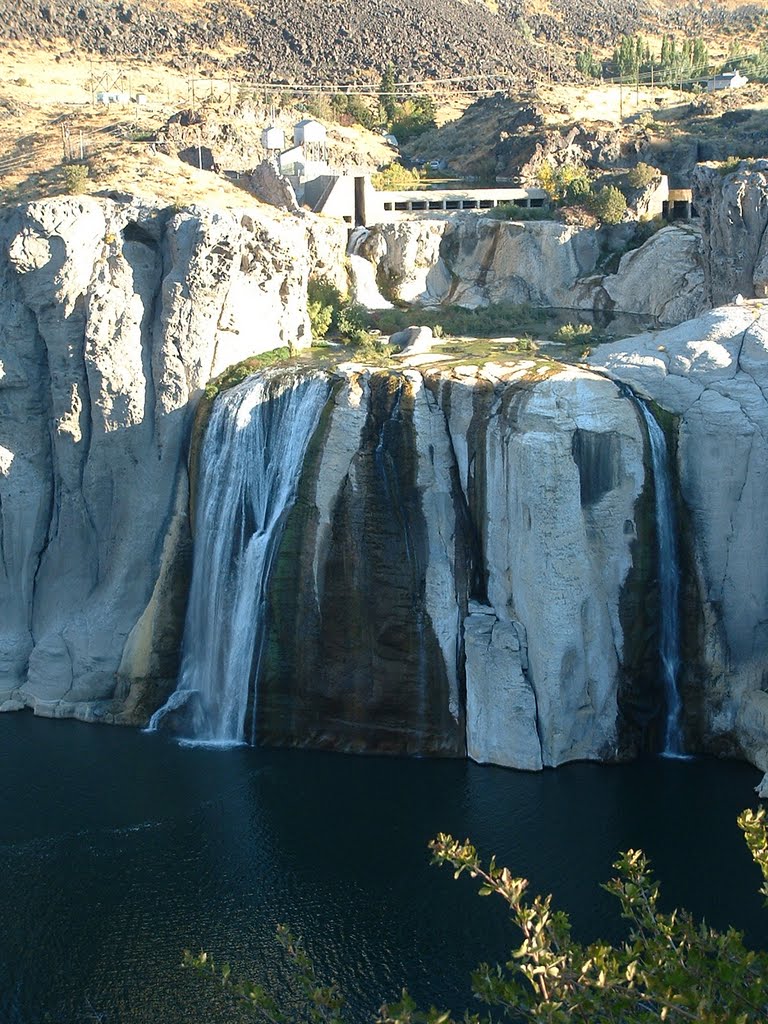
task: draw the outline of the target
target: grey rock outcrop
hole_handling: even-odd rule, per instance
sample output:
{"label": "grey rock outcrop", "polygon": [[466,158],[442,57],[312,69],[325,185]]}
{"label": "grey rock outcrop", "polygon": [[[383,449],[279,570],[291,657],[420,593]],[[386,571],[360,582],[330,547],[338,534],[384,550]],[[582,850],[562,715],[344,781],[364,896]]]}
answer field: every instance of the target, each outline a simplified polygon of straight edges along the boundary
{"label": "grey rock outcrop", "polygon": [[717,309],[670,330],[628,339],[596,350],[589,362],[628,383],[673,415],[672,434],[681,499],[685,514],[684,537],[689,548],[690,577],[686,584],[688,658],[682,683],[687,706],[699,715],[698,729],[708,748],[742,753],[764,770],[768,770],[767,662],[768,646],[768,535],[764,527],[764,510],[768,501],[768,313],[761,302]]}
{"label": "grey rock outcrop", "polygon": [[85,717],[121,714],[111,698],[129,696],[121,713],[141,721],[176,674],[189,554],[187,448],[191,416],[205,381],[239,359],[280,344],[310,344],[305,298],[307,247],[302,226],[231,212],[192,210],[176,213],[135,202],[74,198],[36,203],[7,213],[0,223],[0,293],[4,314],[0,376],[0,701],[22,702],[40,714]]}
{"label": "grey rock outcrop", "polygon": [[255,194],[261,201],[273,206],[295,212],[300,208],[292,185],[289,179],[280,173],[275,162],[267,159],[262,161],[254,170],[251,176],[251,186]]}
{"label": "grey rock outcrop", "polygon": [[704,287],[704,269],[700,254],[702,242],[700,230],[689,227],[669,226],[659,230],[642,246],[627,253],[622,257],[616,274],[604,278],[601,285],[615,309],[652,315],[662,323],[677,324],[697,316],[706,306]]}
{"label": "grey rock outcrop", "polygon": [[704,242],[705,294],[708,306],[718,306],[731,301],[737,293],[749,298],[766,296],[768,290],[768,161],[758,160],[724,176],[719,168],[700,164],[695,168],[693,176],[694,202],[702,218]]}
{"label": "grey rock outcrop", "polygon": [[388,290],[396,300],[430,306],[453,304],[474,308],[494,303],[529,303],[544,306],[636,312],[656,317],[665,323],[677,323],[706,309],[700,235],[695,228],[671,226],[657,232],[641,246],[624,255],[616,273],[607,275],[600,269],[608,236],[594,229],[562,224],[554,221],[526,222],[504,222],[469,214],[446,220],[425,220],[373,226],[357,252],[373,264],[378,280],[386,282]]}
{"label": "grey rock outcrop", "polygon": [[614,758],[622,755],[619,720],[625,639],[621,610],[624,588],[634,571],[635,509],[644,486],[643,433],[635,408],[611,382],[583,370],[567,369],[543,379],[531,361],[481,370],[408,370],[398,373],[349,368],[322,418],[322,435],[313,443],[269,586],[270,631],[264,671],[255,685],[260,739],[270,742],[423,753],[463,753],[465,716],[467,752],[474,759],[529,769],[580,758]]}

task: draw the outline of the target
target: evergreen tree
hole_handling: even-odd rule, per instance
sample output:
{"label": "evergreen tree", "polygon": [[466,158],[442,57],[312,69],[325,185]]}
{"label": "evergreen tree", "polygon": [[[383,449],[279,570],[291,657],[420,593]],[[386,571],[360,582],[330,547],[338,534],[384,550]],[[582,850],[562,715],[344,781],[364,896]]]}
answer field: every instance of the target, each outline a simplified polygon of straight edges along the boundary
{"label": "evergreen tree", "polygon": [[395,69],[393,63],[389,61],[382,75],[380,87],[380,100],[381,106],[384,112],[385,119],[388,125],[393,122],[397,114],[397,102],[395,93],[397,83]]}

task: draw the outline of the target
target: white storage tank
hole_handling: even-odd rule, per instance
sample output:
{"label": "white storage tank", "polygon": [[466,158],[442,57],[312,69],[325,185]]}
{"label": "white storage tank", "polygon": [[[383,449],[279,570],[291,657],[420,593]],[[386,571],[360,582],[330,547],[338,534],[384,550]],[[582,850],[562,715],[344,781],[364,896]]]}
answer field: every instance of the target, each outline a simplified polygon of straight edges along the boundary
{"label": "white storage tank", "polygon": [[319,143],[324,145],[327,140],[327,134],[325,126],[317,120],[311,119],[304,119],[297,124],[294,128],[294,145],[311,144]]}
{"label": "white storage tank", "polygon": [[263,130],[261,139],[264,149],[271,151],[283,151],[285,148],[285,137],[283,129],[273,126],[269,126]]}

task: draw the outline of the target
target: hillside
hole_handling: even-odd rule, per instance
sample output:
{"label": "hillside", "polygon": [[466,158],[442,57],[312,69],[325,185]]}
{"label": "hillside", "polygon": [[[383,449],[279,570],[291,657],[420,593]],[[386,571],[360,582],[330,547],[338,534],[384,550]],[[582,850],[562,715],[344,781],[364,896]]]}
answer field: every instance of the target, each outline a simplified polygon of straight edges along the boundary
{"label": "hillside", "polygon": [[388,61],[394,62],[403,80],[440,79],[464,76],[513,76],[515,86],[546,77],[562,81],[575,76],[574,51],[586,44],[602,49],[613,46],[623,33],[702,35],[725,51],[729,40],[742,40],[754,49],[768,33],[768,14],[762,5],[715,0],[678,6],[671,3],[641,4],[633,0],[488,0],[487,5],[477,0],[346,0],[331,5],[322,0],[308,0],[299,8],[286,0],[242,0],[235,4],[173,0],[168,3],[84,0],[77,4],[54,0],[32,5],[0,0],[0,41],[54,45],[64,52],[72,48],[104,58],[138,58],[168,62],[181,70],[235,74],[245,72],[258,78],[283,82],[376,80]]}

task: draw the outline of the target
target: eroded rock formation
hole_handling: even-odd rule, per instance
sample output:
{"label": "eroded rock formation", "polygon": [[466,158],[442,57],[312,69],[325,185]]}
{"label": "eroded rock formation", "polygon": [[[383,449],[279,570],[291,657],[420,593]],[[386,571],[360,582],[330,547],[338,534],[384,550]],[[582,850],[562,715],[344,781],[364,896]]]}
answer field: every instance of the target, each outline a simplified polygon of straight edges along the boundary
{"label": "eroded rock formation", "polygon": [[499,221],[470,214],[441,221],[412,221],[374,226],[355,251],[375,265],[378,279],[385,293],[401,301],[430,305],[455,304],[473,308],[491,303],[528,303],[545,306],[622,311],[650,315],[665,323],[677,323],[706,309],[700,251],[701,237],[696,227],[665,226],[641,246],[624,254],[615,273],[609,274],[600,268],[622,240],[607,233],[550,221],[521,223]]}
{"label": "eroded rock formation", "polygon": [[306,308],[307,242],[301,224],[237,213],[196,210],[177,213],[140,204],[75,198],[39,203],[9,212],[0,223],[0,298],[3,310],[0,392],[0,707],[29,705],[41,714],[90,717],[107,706],[97,702],[131,692],[127,714],[141,720],[169,688],[176,673],[189,558],[188,489],[185,456],[194,405],[206,380],[245,356],[283,344],[310,344]]}
{"label": "eroded rock formation", "polygon": [[693,177],[696,204],[701,215],[704,232],[705,295],[707,306],[717,306],[731,301],[738,293],[747,298],[768,296],[768,160],[758,160],[724,176],[721,168],[704,165],[696,166]]}

